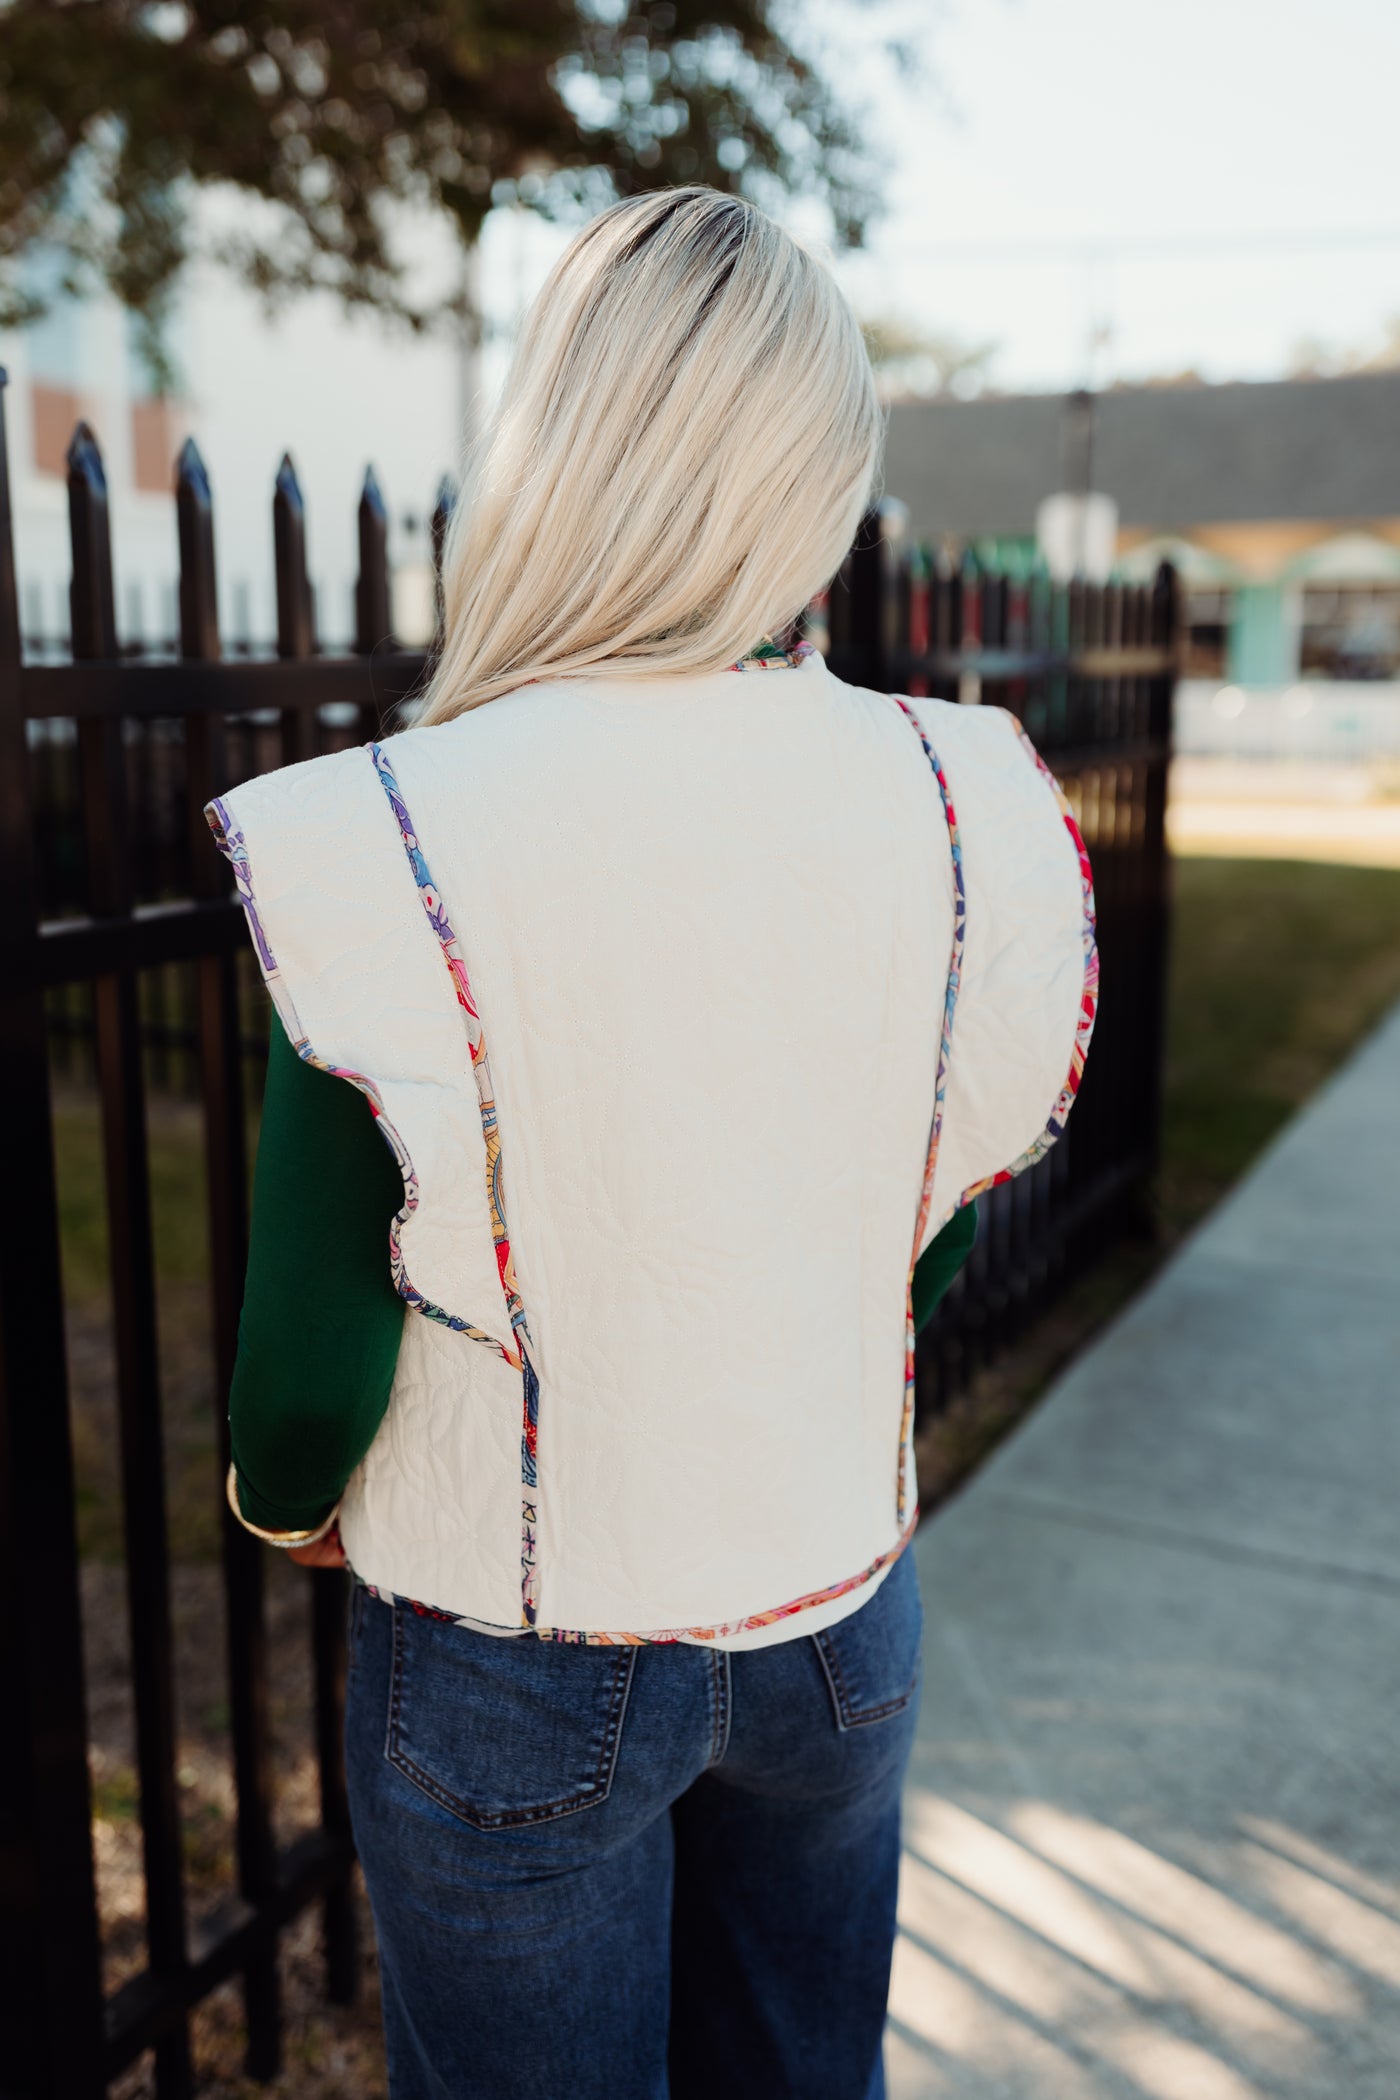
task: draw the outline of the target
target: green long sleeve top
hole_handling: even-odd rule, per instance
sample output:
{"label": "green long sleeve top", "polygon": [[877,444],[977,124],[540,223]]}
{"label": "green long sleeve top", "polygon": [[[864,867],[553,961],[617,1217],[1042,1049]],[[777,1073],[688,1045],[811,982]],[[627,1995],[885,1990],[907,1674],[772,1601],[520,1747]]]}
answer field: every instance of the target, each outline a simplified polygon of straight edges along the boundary
{"label": "green long sleeve top", "polygon": [[[334,1505],[380,1426],[392,1384],[406,1309],[389,1275],[385,1246],[389,1221],[403,1203],[401,1175],[361,1096],[349,1085],[305,1063],[273,1021],[254,1186],[249,1264],[230,1399],[231,1436],[241,1510],[254,1523],[268,1529],[313,1528]],[[924,1326],[972,1247],[977,1226],[974,1204],[957,1213],[924,1252],[915,1269],[913,1299],[916,1328]]]}

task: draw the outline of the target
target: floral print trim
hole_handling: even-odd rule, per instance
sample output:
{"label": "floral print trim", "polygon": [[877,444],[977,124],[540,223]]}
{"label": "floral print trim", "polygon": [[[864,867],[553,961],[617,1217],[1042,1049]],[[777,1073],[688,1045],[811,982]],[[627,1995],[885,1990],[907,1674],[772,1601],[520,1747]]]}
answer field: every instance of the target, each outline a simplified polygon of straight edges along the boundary
{"label": "floral print trim", "polygon": [[645,1634],[604,1635],[572,1633],[550,1628],[545,1636],[558,1641],[594,1645],[632,1645],[669,1643],[684,1638],[697,1641],[721,1639],[759,1630],[856,1590],[897,1559],[912,1538],[917,1520],[917,1510],[893,1546],[858,1573],[821,1590],[809,1593],[783,1605],[724,1624]]}
{"label": "floral print trim", "polygon": [[1007,1167],[965,1189],[954,1208],[960,1208],[985,1190],[1015,1178],[1042,1158],[1063,1131],[1081,1083],[1099,1000],[1100,970],[1092,869],[1083,837],[1060,785],[1015,716],[1011,717],[1017,736],[1058,803],[1078,860],[1083,904],[1084,977],[1069,1074],[1041,1135]]}
{"label": "floral print trim", "polygon": [[537,1437],[539,1389],[526,1318],[517,1283],[505,1210],[499,1123],[484,1033],[463,954],[440,892],[432,877],[404,796],[383,747],[376,742],[367,749],[396,821],[421,902],[447,968],[459,1009],[464,1017],[486,1151],[486,1190],[498,1273],[516,1348],[501,1348],[503,1357],[522,1373],[521,1485],[522,1489],[521,1552],[522,1615],[525,1626],[534,1626],[538,1601],[537,1533],[538,1513]]}
{"label": "floral print trim", "polygon": [[[912,1539],[917,1522],[916,1511],[893,1546],[858,1573],[826,1588],[805,1595],[779,1607],[737,1620],[705,1626],[651,1631],[642,1633],[582,1632],[535,1625],[533,1630],[538,1638],[572,1645],[634,1646],[713,1641],[736,1637],[765,1627],[856,1590],[898,1559]],[[400,1605],[420,1615],[491,1635],[509,1637],[528,1629],[497,1626],[405,1597],[381,1587],[367,1585],[372,1596],[391,1605]]]}
{"label": "floral print trim", "polygon": [[898,1524],[904,1526],[909,1476],[915,1466],[912,1446],[916,1371],[916,1332],[913,1310],[914,1273],[930,1209],[940,1145],[955,1012],[961,980],[966,931],[966,895],[962,846],[956,812],[946,774],[913,707],[893,693],[891,697],[914,729],[935,776],[949,838],[954,894],[954,923],[935,1076],[935,1094],[930,1136],[906,1289],[905,1392],[898,1451],[896,1501]]}
{"label": "floral print trim", "polygon": [[764,637],[762,641],[742,657],[727,667],[730,671],[747,672],[797,667],[802,661],[816,653],[814,644],[804,641],[796,642],[791,649],[784,650],[770,637]]}
{"label": "floral print trim", "polygon": [[[533,1616],[529,1620],[539,1638],[580,1645],[648,1645],[721,1640],[761,1629],[861,1588],[899,1556],[912,1536],[918,1517],[917,1502],[910,1510],[908,1484],[913,1472],[912,1432],[915,1379],[915,1334],[912,1306],[913,1272],[929,1211],[941,1135],[955,1007],[960,984],[966,922],[966,899],[961,840],[948,779],[912,707],[896,696],[891,696],[917,732],[938,786],[949,837],[954,889],[954,927],[935,1080],[935,1100],[926,1166],[906,1288],[905,1387],[897,1456],[896,1503],[899,1534],[895,1545],[854,1576],[774,1608],[735,1621],[708,1626],[634,1633],[580,1632],[539,1626]],[[395,1600],[389,1592],[375,1593],[469,1627],[480,1624],[465,1616],[455,1617],[412,1600]]]}
{"label": "floral print trim", "polygon": [[259,915],[246,840],[221,797],[213,799],[203,811],[216,844],[230,864],[265,983],[282,1026],[301,1060],[349,1083],[367,1099],[375,1123],[394,1156],[404,1182],[405,1202],[391,1223],[389,1237],[391,1274],[397,1290],[409,1306],[429,1319],[489,1347],[514,1361],[510,1351],[486,1330],[438,1306],[415,1287],[406,1271],[401,1244],[402,1227],[418,1208],[420,1198],[418,1177],[404,1140],[387,1115],[378,1087],[366,1075],[330,1062],[316,1053],[301,1025],[288,985],[281,975]]}
{"label": "floral print trim", "polygon": [[[487,1148],[487,1191],[497,1263],[516,1349],[433,1305],[413,1289],[404,1272],[397,1233],[418,1204],[418,1185],[409,1156],[371,1080],[318,1058],[305,1038],[257,914],[246,845],[223,803],[216,800],[205,810],[216,840],[229,859],[270,994],[300,1055],[362,1091],[404,1174],[406,1201],[391,1230],[391,1260],[400,1293],[420,1312],[493,1347],[522,1373],[522,1625],[489,1630],[584,1645],[643,1645],[718,1640],[762,1629],[862,1587],[904,1551],[918,1522],[917,1504],[909,1511],[908,1484],[913,1472],[912,1431],[915,1384],[915,1333],[912,1308],[913,1274],[930,1209],[940,1145],[953,1031],[966,939],[966,895],[961,837],[948,779],[913,707],[902,697],[890,695],[917,734],[935,777],[949,836],[954,892],[954,924],[936,1069],[932,1124],[906,1293],[905,1388],[899,1439],[896,1499],[899,1535],[895,1544],[856,1575],[775,1608],[715,1626],[633,1633],[578,1632],[538,1625],[537,1508],[538,1383],[527,1324],[516,1281],[503,1200],[498,1121],[481,1023],[461,949],[424,857],[401,790],[381,746],[372,744],[368,752],[393,810],[425,911],[441,948],[466,1025]],[[1012,1165],[964,1190],[952,1211],[1036,1163],[1063,1129],[1080,1084],[1097,1008],[1099,971],[1092,874],[1086,848],[1062,790],[1014,716],[1017,736],[1058,801],[1079,862],[1084,905],[1084,986],[1068,1078],[1041,1136]],[[806,642],[785,653],[767,639],[730,669],[794,668],[814,651]],[[451,1624],[480,1628],[481,1622],[376,1588],[370,1593]]]}

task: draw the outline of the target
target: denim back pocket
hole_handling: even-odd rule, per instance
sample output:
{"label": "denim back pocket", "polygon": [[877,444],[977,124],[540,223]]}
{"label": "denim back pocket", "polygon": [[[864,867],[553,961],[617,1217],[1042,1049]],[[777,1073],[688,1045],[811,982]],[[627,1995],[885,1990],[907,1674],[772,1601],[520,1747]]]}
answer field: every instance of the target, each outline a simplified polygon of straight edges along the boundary
{"label": "denim back pocket", "polygon": [[917,1692],[920,1676],[923,1618],[913,1553],[906,1548],[874,1596],[846,1618],[812,1636],[832,1700],[838,1727],[843,1731],[876,1722],[906,1710]]}
{"label": "denim back pocket", "polygon": [[478,1830],[493,1830],[539,1823],[580,1811],[606,1800],[612,1784],[636,1650],[544,1641],[530,1635],[509,1638],[483,1635],[400,1605],[394,1608],[392,1681],[386,1756],[395,1767],[439,1804]]}

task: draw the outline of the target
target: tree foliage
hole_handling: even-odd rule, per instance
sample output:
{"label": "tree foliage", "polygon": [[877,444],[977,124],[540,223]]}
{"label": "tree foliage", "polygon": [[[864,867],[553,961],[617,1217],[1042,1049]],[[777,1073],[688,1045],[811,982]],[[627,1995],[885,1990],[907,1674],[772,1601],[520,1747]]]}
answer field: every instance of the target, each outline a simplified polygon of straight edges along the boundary
{"label": "tree foliage", "polygon": [[828,204],[838,241],[858,241],[873,201],[870,163],[838,91],[787,32],[779,0],[443,0],[435,6],[379,0],[0,0],[0,292],[12,322],[42,308],[17,263],[36,243],[67,258],[69,282],[96,275],[142,320],[158,353],[161,318],[198,237],[191,199],[202,186],[229,185],[277,210],[254,210],[219,252],[269,297],[319,286],[422,325],[440,311],[417,300],[392,238],[397,206],[425,205],[445,215],[469,246],[491,204],[517,198],[550,215],[661,185],[705,180],[756,198],[805,192]]}
{"label": "tree foliage", "polygon": [[895,316],[879,316],[862,323],[867,348],[888,399],[921,399],[972,394],[982,390],[998,347],[994,342],[970,343],[955,335],[915,326]]}

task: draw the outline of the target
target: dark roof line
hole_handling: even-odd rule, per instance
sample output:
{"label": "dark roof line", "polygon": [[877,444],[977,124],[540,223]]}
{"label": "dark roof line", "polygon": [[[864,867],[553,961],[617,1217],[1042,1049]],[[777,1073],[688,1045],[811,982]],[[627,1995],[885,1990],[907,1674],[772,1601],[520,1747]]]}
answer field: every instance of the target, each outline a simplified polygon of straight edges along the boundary
{"label": "dark roof line", "polygon": [[[1210,523],[1290,520],[1357,521],[1400,518],[1400,370],[1327,379],[1115,390],[1095,396],[1093,404],[1093,484],[1116,499],[1122,524],[1171,533]],[[886,487],[907,504],[917,537],[1031,533],[1039,501],[1067,484],[1065,425],[1069,395],[1025,395],[893,405],[890,414]]]}

